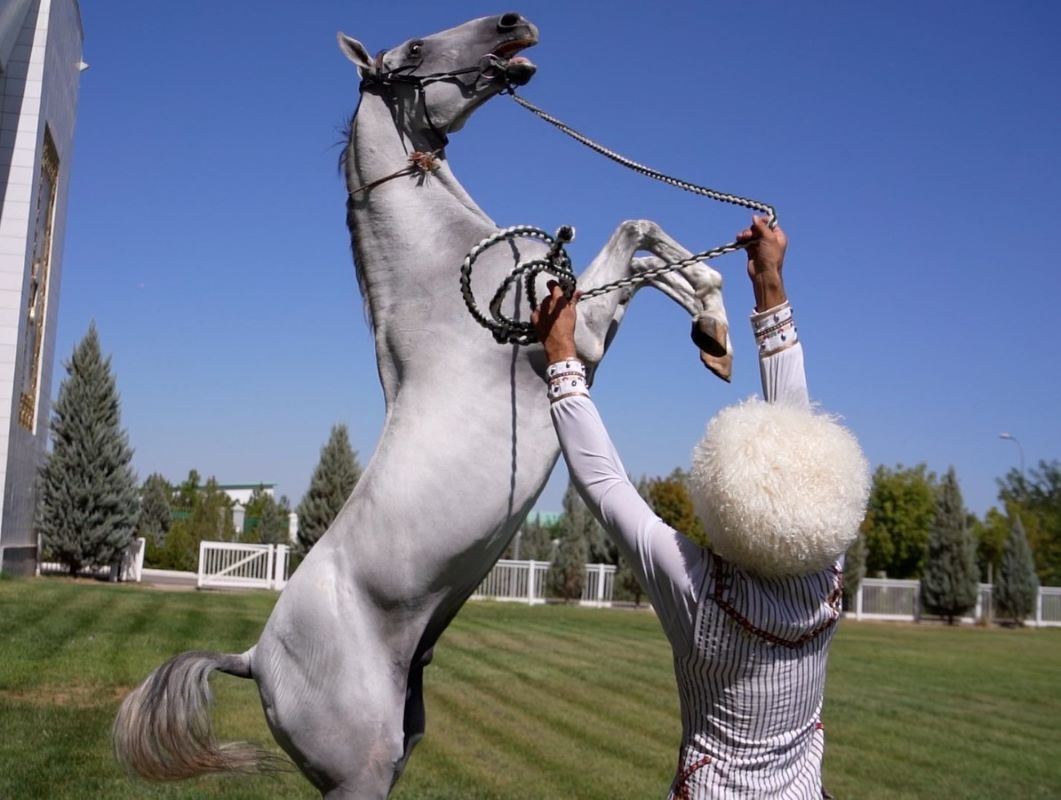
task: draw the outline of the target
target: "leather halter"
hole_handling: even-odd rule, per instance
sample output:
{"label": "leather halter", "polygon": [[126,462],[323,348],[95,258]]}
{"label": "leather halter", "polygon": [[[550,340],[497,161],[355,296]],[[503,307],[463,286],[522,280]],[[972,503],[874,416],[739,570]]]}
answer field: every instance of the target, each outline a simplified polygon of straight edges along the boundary
{"label": "leather halter", "polygon": [[[504,60],[493,54],[484,55],[476,66],[444,72],[416,75],[415,71],[422,65],[422,58],[387,72],[383,71],[383,61],[388,51],[383,49],[375,56],[372,72],[362,76],[359,89],[363,93],[368,88],[378,87],[388,89],[396,84],[406,84],[418,89],[426,120],[431,130],[439,141],[438,152],[448,144],[448,136],[435,125],[428,110],[424,88],[427,84],[450,80],[460,83],[459,76],[475,73],[480,77],[488,77],[491,73],[504,75]],[[506,89],[511,90],[511,84],[506,80]],[[388,92],[392,99],[394,94]]]}

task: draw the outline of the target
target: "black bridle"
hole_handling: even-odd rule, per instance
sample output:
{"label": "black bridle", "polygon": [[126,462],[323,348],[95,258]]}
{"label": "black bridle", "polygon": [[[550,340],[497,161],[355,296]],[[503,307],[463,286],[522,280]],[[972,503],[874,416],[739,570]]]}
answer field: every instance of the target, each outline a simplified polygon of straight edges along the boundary
{"label": "black bridle", "polygon": [[[505,60],[493,54],[484,55],[476,66],[424,75],[414,74],[424,62],[422,58],[385,72],[383,68],[383,60],[388,51],[382,50],[376,56],[372,72],[362,75],[360,90],[362,94],[366,89],[379,88],[387,90],[397,84],[411,86],[418,90],[425,118],[429,127],[438,140],[440,150],[448,144],[448,136],[436,126],[431,117],[427,104],[425,88],[429,84],[446,81],[453,81],[468,89],[470,85],[460,80],[460,76],[476,73],[479,78],[495,79],[497,75],[505,76]],[[396,114],[396,97],[388,90],[386,99],[391,108],[392,114]],[[513,86],[507,79],[501,93],[512,92]]]}

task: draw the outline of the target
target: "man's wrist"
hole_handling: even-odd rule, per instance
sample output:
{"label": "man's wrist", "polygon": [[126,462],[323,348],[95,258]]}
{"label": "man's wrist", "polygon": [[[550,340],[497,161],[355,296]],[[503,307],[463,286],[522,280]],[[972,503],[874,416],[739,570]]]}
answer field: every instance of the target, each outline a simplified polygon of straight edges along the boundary
{"label": "man's wrist", "polygon": [[756,303],[756,311],[764,311],[787,302],[787,296],[780,272],[769,271],[755,274],[751,277]]}
{"label": "man's wrist", "polygon": [[759,309],[750,317],[760,358],[765,358],[792,347],[798,343],[799,339],[791,307],[786,301],[776,306],[765,309]]}
{"label": "man's wrist", "polygon": [[574,395],[589,395],[585,365],[575,357],[552,362],[547,366],[546,375],[550,403]]}

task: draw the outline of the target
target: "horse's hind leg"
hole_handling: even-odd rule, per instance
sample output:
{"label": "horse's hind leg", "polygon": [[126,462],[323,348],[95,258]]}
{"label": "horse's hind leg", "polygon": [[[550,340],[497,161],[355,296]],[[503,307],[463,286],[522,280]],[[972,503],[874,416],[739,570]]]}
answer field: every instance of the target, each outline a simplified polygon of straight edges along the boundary
{"label": "horse's hind leg", "polygon": [[396,782],[404,770],[414,748],[424,736],[426,725],[426,714],[423,695],[423,671],[431,661],[433,654],[433,648],[427,651],[419,660],[412,665],[407,682],[403,726],[404,731],[403,754],[396,766],[392,782]]}
{"label": "horse's hind leg", "polygon": [[261,693],[267,719],[276,739],[325,798],[353,800],[385,800],[406,756],[403,711],[406,705],[406,671],[395,668],[401,657],[382,644],[364,636],[357,652],[326,650],[318,644],[297,649],[304,663],[296,663],[290,659],[291,647],[262,648],[259,676],[268,671]]}

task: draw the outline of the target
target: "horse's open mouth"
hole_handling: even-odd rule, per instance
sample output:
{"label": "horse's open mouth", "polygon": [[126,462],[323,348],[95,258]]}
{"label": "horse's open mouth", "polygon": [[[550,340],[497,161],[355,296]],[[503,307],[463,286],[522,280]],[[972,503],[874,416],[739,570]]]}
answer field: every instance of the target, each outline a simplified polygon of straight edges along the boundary
{"label": "horse's open mouth", "polygon": [[491,53],[503,59],[509,59],[520,51],[537,44],[537,39],[518,39],[505,42],[496,47]]}
{"label": "horse's open mouth", "polygon": [[536,72],[536,66],[525,57],[517,55],[520,51],[537,44],[537,38],[523,38],[504,42],[496,47],[490,54],[502,62],[504,79],[507,84],[518,86],[526,85]]}

